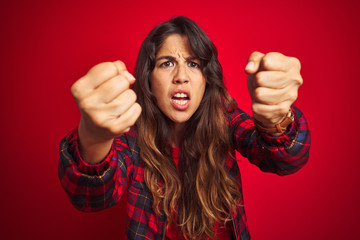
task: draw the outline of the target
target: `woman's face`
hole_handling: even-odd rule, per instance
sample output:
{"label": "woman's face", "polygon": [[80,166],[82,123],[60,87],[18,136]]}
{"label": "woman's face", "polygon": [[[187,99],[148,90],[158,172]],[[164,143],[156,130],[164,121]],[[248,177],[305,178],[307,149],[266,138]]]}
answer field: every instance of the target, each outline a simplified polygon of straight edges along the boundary
{"label": "woman's face", "polygon": [[186,122],[192,116],[199,106],[204,94],[206,82],[201,70],[200,61],[192,52],[189,46],[187,38],[177,34],[172,34],[167,37],[157,54],[154,68],[151,75],[151,83],[152,91],[156,99],[158,106],[163,113],[176,124],[180,124]]}

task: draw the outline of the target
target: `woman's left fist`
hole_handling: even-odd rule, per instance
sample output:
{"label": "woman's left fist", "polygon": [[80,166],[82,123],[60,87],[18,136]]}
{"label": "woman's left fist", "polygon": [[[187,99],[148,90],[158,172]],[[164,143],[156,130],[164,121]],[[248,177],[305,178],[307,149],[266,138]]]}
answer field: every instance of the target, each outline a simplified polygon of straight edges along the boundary
{"label": "woman's left fist", "polygon": [[300,73],[301,65],[299,60],[293,57],[289,57],[277,52],[272,52],[265,54],[258,52],[253,52],[249,57],[248,62],[245,68],[245,72],[248,74],[247,83],[252,102],[253,117],[265,127],[274,127],[276,124],[281,123],[289,111],[290,107],[297,98],[298,94],[298,88],[302,85],[303,81]]}

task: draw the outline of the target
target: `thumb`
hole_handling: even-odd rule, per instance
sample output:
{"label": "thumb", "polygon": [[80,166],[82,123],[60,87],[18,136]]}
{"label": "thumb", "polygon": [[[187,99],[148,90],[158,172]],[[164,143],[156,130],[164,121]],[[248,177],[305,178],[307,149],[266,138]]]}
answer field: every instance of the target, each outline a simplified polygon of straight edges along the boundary
{"label": "thumb", "polygon": [[256,73],[259,69],[260,65],[260,63],[264,55],[265,54],[256,51],[252,53],[251,53],[248,59],[248,60],[247,64],[245,68],[245,72],[248,74],[252,74]]}

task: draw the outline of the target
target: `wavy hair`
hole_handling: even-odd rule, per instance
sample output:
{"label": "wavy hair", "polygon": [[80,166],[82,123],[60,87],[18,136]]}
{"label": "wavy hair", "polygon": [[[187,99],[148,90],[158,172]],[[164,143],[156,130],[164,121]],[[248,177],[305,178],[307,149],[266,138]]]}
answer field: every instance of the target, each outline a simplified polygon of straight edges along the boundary
{"label": "wavy hair", "polygon": [[[169,223],[176,222],[181,228],[181,232],[186,239],[196,239],[214,237],[214,223],[218,221],[226,222],[231,220],[231,212],[237,205],[240,195],[238,182],[228,174],[225,168],[225,161],[230,151],[231,143],[228,125],[226,119],[228,113],[224,107],[229,105],[233,106],[233,101],[229,96],[223,81],[222,69],[217,56],[217,49],[201,28],[193,21],[185,17],[179,16],[157,26],[148,34],[141,47],[136,64],[134,90],[142,107],[142,113],[136,123],[138,135],[137,140],[141,150],[140,155],[145,164],[144,175],[145,183],[153,195],[153,210],[159,214],[159,209],[161,205]],[[181,143],[181,151],[178,171],[172,158],[170,143],[172,122],[161,111],[151,90],[151,74],[155,65],[155,57],[167,37],[172,34],[178,34],[187,38],[192,52],[200,59],[202,72],[206,80],[206,86],[204,95],[199,107],[193,115],[186,123],[185,131]]]}

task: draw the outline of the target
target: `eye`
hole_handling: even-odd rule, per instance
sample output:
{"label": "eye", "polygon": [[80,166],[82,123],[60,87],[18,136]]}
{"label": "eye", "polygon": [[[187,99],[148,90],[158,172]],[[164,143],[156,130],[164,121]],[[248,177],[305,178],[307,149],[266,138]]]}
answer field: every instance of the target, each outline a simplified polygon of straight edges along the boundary
{"label": "eye", "polygon": [[161,64],[160,63],[160,67],[161,67],[165,68],[174,66],[174,63],[170,61],[167,61],[165,62]]}
{"label": "eye", "polygon": [[200,68],[200,65],[198,63],[194,62],[189,62],[188,65],[189,67],[194,68]]}

